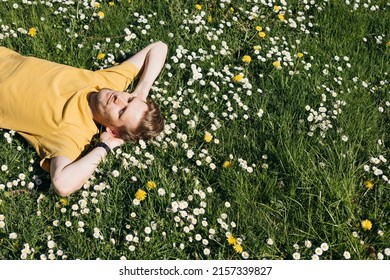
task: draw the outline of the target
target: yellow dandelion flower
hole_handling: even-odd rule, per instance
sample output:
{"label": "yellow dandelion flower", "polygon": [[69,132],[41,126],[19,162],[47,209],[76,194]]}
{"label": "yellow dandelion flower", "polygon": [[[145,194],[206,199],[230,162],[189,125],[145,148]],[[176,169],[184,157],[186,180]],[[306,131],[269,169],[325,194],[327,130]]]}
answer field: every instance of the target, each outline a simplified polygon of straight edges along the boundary
{"label": "yellow dandelion flower", "polygon": [[372,222],[370,220],[366,219],[366,220],[361,221],[361,225],[364,230],[371,230],[372,226]]}
{"label": "yellow dandelion flower", "polygon": [[100,8],[100,3],[94,3],[94,7],[96,8]]}
{"label": "yellow dandelion flower", "polygon": [[240,254],[243,252],[243,249],[241,245],[239,244],[235,244],[233,247],[236,252]]}
{"label": "yellow dandelion flower", "polygon": [[208,18],[208,22],[211,23],[213,19],[211,15],[209,15]]}
{"label": "yellow dandelion flower", "polygon": [[139,188],[135,194],[135,198],[140,201],[144,200],[146,198],[147,194],[144,190],[140,189]]}
{"label": "yellow dandelion flower", "polygon": [[255,50],[259,50],[262,48],[258,45],[254,46],[253,45],[253,49]]}
{"label": "yellow dandelion flower", "polygon": [[153,181],[148,181],[146,184],[147,189],[150,190],[156,188],[156,183]]}
{"label": "yellow dandelion flower", "polygon": [[232,6],[229,10],[231,10],[229,11],[233,13],[234,12],[234,8]]}
{"label": "yellow dandelion flower", "polygon": [[103,60],[104,59],[106,55],[104,53],[100,53],[97,55],[97,59],[99,60]]}
{"label": "yellow dandelion flower", "polygon": [[240,82],[242,80],[243,76],[242,74],[238,74],[233,77],[233,81],[238,82]]}
{"label": "yellow dandelion flower", "polygon": [[372,189],[374,187],[374,183],[370,180],[366,180],[364,183],[364,184],[367,189]]}
{"label": "yellow dandelion flower", "polygon": [[209,132],[205,132],[204,139],[204,141],[208,143],[212,141],[213,137]]}
{"label": "yellow dandelion flower", "polygon": [[305,55],[304,54],[299,52],[298,54],[297,52],[297,57],[300,58],[301,58]]}
{"label": "yellow dandelion flower", "polygon": [[27,34],[29,35],[27,36],[35,37],[37,33],[37,29],[35,27],[31,27],[33,28],[30,28]]}
{"label": "yellow dandelion flower", "polygon": [[255,28],[258,32],[262,31],[262,27],[260,26],[256,26]]}
{"label": "yellow dandelion flower", "polygon": [[258,34],[260,38],[265,38],[266,37],[266,33],[261,31],[261,32],[258,33]]}
{"label": "yellow dandelion flower", "polygon": [[100,11],[98,13],[98,17],[101,19],[103,19],[105,16],[104,12]]}
{"label": "yellow dandelion flower", "polygon": [[279,6],[275,5],[273,8],[274,12],[280,12],[278,11],[282,8]]}
{"label": "yellow dandelion flower", "polygon": [[59,201],[61,205],[66,206],[64,205],[68,205],[68,200],[65,198],[61,198]]}
{"label": "yellow dandelion flower", "polygon": [[272,63],[275,68],[277,68],[281,67],[281,65],[279,61],[275,61]]}
{"label": "yellow dandelion flower", "polygon": [[109,6],[114,6],[116,4],[113,2],[109,2]]}
{"label": "yellow dandelion flower", "polygon": [[280,21],[284,21],[285,20],[284,15],[280,14],[278,14],[278,17]]}
{"label": "yellow dandelion flower", "polygon": [[246,63],[250,63],[251,61],[251,57],[248,55],[244,55],[242,59],[243,62]]}
{"label": "yellow dandelion flower", "polygon": [[228,168],[232,165],[230,161],[225,161],[222,166],[224,167],[222,168]]}
{"label": "yellow dandelion flower", "polygon": [[198,4],[196,4],[195,7],[197,10],[201,10],[202,8],[202,6]]}
{"label": "yellow dandelion flower", "polygon": [[227,241],[229,245],[233,245],[237,244],[236,238],[231,234],[229,234],[227,238]]}
{"label": "yellow dandelion flower", "polygon": [[387,41],[386,46],[389,47],[390,47],[390,41]]}

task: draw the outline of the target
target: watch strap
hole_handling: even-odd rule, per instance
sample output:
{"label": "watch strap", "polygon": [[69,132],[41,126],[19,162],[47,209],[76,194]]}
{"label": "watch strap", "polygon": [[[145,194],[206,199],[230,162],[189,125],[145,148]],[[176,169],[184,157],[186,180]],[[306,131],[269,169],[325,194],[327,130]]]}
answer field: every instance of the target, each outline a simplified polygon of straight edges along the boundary
{"label": "watch strap", "polygon": [[111,150],[107,144],[103,142],[99,142],[96,146],[97,147],[101,147],[105,149],[107,154],[109,154],[109,153]]}

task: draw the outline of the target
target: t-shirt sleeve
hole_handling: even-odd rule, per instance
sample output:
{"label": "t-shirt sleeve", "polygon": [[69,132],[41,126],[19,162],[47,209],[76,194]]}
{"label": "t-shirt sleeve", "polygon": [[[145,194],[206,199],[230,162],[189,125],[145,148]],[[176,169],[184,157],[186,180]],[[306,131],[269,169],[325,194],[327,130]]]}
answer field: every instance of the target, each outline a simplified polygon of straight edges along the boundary
{"label": "t-shirt sleeve", "polygon": [[106,87],[110,88],[115,90],[122,91],[126,90],[137,75],[139,70],[135,65],[128,61],[124,61],[124,62],[120,64],[106,69],[100,70],[94,72],[98,80],[107,86]]}
{"label": "t-shirt sleeve", "polygon": [[77,143],[70,137],[61,133],[52,133],[42,139],[41,139],[35,147],[36,150],[41,159],[40,166],[45,170],[49,172],[50,168],[50,159],[59,156],[64,156],[73,161],[77,159],[90,141],[86,138],[83,144]]}

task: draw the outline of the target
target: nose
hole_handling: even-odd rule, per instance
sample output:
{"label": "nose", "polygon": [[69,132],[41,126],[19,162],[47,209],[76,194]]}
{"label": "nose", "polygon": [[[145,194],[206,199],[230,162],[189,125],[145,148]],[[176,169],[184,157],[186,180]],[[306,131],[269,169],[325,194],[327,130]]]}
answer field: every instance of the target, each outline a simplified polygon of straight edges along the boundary
{"label": "nose", "polygon": [[114,103],[118,105],[125,105],[126,103],[126,101],[124,97],[119,94],[115,94]]}

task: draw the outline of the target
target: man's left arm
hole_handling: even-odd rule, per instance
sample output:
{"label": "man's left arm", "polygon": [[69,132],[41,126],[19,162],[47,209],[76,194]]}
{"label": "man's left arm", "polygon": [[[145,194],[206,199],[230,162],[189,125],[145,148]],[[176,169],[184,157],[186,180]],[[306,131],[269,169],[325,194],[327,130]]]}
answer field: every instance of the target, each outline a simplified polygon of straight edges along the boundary
{"label": "man's left arm", "polygon": [[[83,185],[92,175],[103,158],[107,155],[107,151],[101,147],[96,147],[83,157],[75,161],[72,161],[68,158],[64,156],[59,156],[55,157],[50,160],[50,173],[53,187],[55,192],[62,197],[68,196],[80,189]],[[116,138],[108,132],[103,132],[100,136],[100,141],[106,144],[111,149],[121,145],[125,142],[121,139]]]}

